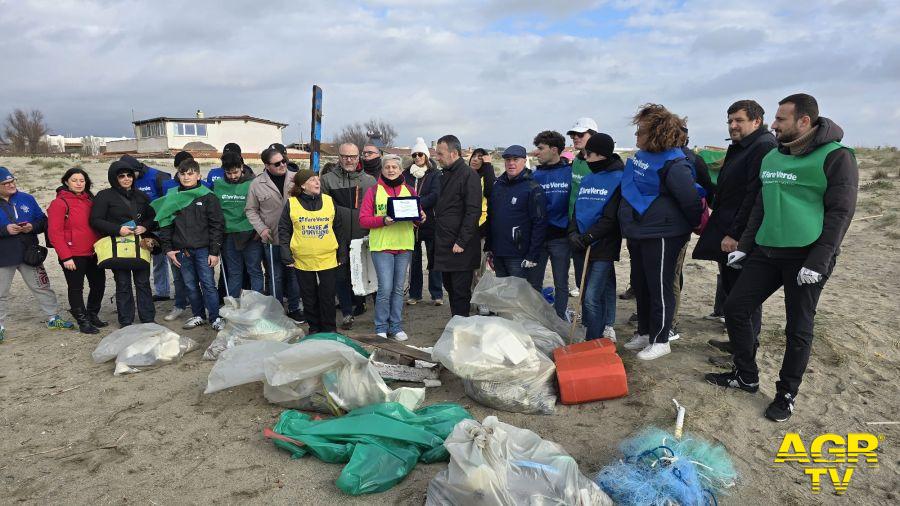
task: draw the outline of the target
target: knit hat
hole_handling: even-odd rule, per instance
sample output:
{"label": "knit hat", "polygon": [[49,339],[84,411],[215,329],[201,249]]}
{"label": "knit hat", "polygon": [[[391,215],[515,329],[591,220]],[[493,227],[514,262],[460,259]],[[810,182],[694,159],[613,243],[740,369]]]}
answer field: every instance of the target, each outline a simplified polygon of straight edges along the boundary
{"label": "knit hat", "polygon": [[316,175],[312,170],[308,169],[299,169],[294,176],[294,182],[295,186],[299,187],[306,183],[308,180]]}
{"label": "knit hat", "polygon": [[608,134],[602,133],[597,133],[599,134],[592,135],[585,145],[585,151],[597,154],[607,158],[612,156],[615,144],[614,140]]}
{"label": "knit hat", "polygon": [[241,148],[237,143],[230,142],[232,143],[227,143],[223,148],[222,152],[225,153],[233,152],[239,155],[243,154],[242,153]]}
{"label": "knit hat", "polygon": [[410,154],[421,153],[425,154],[426,158],[430,158],[430,151],[422,137],[417,137],[414,145]]}
{"label": "knit hat", "polygon": [[188,159],[193,159],[193,156],[189,152],[185,151],[179,151],[174,157],[174,167],[176,168],[184,161]]}
{"label": "knit hat", "polygon": [[10,181],[14,181],[16,179],[10,171],[10,170],[5,167],[0,166],[0,183],[5,183]]}

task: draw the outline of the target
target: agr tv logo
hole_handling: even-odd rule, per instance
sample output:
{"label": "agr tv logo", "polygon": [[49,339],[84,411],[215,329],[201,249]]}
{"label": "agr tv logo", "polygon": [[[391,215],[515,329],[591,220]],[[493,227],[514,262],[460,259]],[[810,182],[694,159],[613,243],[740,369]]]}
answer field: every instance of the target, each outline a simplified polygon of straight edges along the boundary
{"label": "agr tv logo", "polygon": [[787,433],[784,437],[774,461],[775,464],[798,463],[803,469],[805,474],[810,476],[812,493],[817,494],[821,491],[823,478],[830,480],[837,495],[843,495],[847,490],[856,468],[862,462],[870,468],[878,468],[878,459],[876,451],[883,437],[867,433],[848,433],[846,438],[841,435],[830,433],[819,435],[812,440],[807,451],[805,444],[798,433]]}

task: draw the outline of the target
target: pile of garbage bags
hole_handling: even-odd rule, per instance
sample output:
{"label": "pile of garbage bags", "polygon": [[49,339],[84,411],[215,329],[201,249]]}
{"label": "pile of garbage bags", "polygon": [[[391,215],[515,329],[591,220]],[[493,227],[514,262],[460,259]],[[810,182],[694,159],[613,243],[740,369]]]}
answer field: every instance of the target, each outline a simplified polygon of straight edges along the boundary
{"label": "pile of garbage bags", "polygon": [[99,364],[115,359],[114,375],[118,375],[139,372],[138,367],[146,367],[162,365],[179,359],[187,352],[196,348],[197,344],[189,338],[181,336],[165,327],[155,323],[145,323],[143,324],[131,325],[112,332],[103,338],[92,353],[92,357],[95,363]]}
{"label": "pile of garbage bags", "polygon": [[347,463],[336,482],[339,489],[351,496],[386,491],[404,479],[418,462],[429,463],[445,461],[450,457],[443,442],[458,423],[472,417],[463,407],[453,403],[437,404],[413,411],[397,403],[380,403],[356,409],[340,417],[323,420],[313,420],[309,415],[291,410],[282,413],[273,431],[265,433],[276,446],[290,452],[293,458],[300,458],[309,453],[327,463]]}
{"label": "pile of garbage bags", "polygon": [[459,422],[443,444],[451,456],[448,468],[439,472],[431,481],[427,490],[426,506],[451,505],[549,505],[610,506],[614,503],[598,486],[581,473],[575,460],[558,444],[544,440],[534,432],[500,422],[495,416],[487,416],[481,424],[470,418]]}
{"label": "pile of garbage bags", "polygon": [[225,327],[210,344],[203,356],[205,360],[215,360],[225,350],[249,341],[265,341],[286,342],[303,335],[303,331],[289,318],[285,314],[280,302],[276,299],[251,290],[243,290],[239,299],[225,297],[225,303],[220,310],[220,316],[225,319]]}
{"label": "pile of garbage bags", "polygon": [[369,361],[369,354],[355,342],[339,334],[323,333],[305,337],[295,344],[272,341],[251,341],[223,351],[208,376],[207,394],[243,384],[262,381],[264,395],[271,402],[292,408],[336,414],[377,403],[396,402],[411,410],[418,408],[425,396],[425,389],[402,387],[394,390],[390,389]]}
{"label": "pile of garbage bags", "polygon": [[[567,337],[571,331],[569,323],[559,317],[551,304],[524,279],[513,276],[499,278],[492,272],[486,271],[474,289],[471,300],[473,304],[485,306],[502,317],[517,321],[530,320],[561,336]],[[575,337],[573,341],[584,340],[583,330],[580,335]]]}
{"label": "pile of garbage bags", "polygon": [[554,364],[546,355],[537,349],[531,337],[520,323],[499,317],[483,316],[462,317],[454,316],[448,323],[432,352],[432,357],[462,379],[467,395],[485,406],[515,412],[551,414],[555,409],[556,397],[553,390]]}

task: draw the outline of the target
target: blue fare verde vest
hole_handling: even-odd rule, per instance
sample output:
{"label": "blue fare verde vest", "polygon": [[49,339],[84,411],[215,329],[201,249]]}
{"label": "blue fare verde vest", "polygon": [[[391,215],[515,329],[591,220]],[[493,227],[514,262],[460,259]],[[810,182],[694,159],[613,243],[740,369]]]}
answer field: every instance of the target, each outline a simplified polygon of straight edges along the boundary
{"label": "blue fare verde vest", "polygon": [[568,205],[572,183],[572,167],[568,164],[562,167],[546,170],[540,169],[533,171],[533,178],[543,187],[547,204],[548,224],[558,228],[567,228],[569,221]]}
{"label": "blue fare verde vest", "polygon": [[158,174],[162,172],[155,168],[147,166],[142,176],[134,181],[134,187],[144,193],[149,199],[151,201],[163,196],[165,192],[165,187],[161,190],[156,186]]}
{"label": "blue fare verde vest", "polygon": [[595,173],[586,176],[582,179],[574,209],[574,216],[579,232],[583,234],[600,219],[608,202],[617,188],[619,187],[623,177],[623,170],[614,170]]}
{"label": "blue fare verde vest", "polygon": [[216,167],[211,169],[208,173],[206,180],[207,185],[213,185],[217,180],[224,179],[224,170],[220,167]]}
{"label": "blue fare verde vest", "polygon": [[640,150],[626,162],[621,181],[621,189],[622,197],[642,216],[659,195],[659,189],[660,181],[658,172],[668,161],[686,158],[680,148],[673,148],[659,153],[652,153]]}

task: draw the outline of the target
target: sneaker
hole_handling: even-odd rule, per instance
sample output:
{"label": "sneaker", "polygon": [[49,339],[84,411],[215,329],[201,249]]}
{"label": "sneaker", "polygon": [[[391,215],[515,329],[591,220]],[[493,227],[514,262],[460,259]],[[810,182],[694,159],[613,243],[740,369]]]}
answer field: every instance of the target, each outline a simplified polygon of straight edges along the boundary
{"label": "sneaker", "polygon": [[708,358],[708,362],[714,366],[722,369],[726,369],[731,370],[734,366],[733,361],[733,357],[730,355],[716,355]]}
{"label": "sneaker", "polygon": [[624,344],[624,347],[629,350],[635,351],[642,350],[649,345],[649,334],[644,334],[640,335],[635,333],[633,338],[628,342]]}
{"label": "sneaker", "polygon": [[736,388],[751,393],[755,393],[759,390],[759,385],[758,381],[753,383],[748,383],[741,379],[735,368],[731,371],[726,373],[709,373],[704,376],[707,382],[711,384],[728,388]]}
{"label": "sneaker", "polygon": [[629,300],[634,298],[634,291],[632,287],[628,287],[626,291],[618,295],[619,300]]}
{"label": "sneaker", "polygon": [[180,317],[185,310],[185,308],[173,307],[172,309],[164,318],[165,321],[173,321]]}
{"label": "sneaker", "polygon": [[47,327],[54,330],[59,329],[75,329],[75,326],[72,322],[65,320],[58,315],[53,315],[47,323]]}
{"label": "sneaker", "polygon": [[406,304],[412,306],[412,305],[416,305],[420,300],[421,299],[415,299],[411,298],[406,301]]}
{"label": "sneaker", "polygon": [[347,315],[342,318],[342,320],[340,326],[340,328],[344,330],[348,330],[352,329],[354,319],[353,315]]}
{"label": "sneaker", "polygon": [[632,313],[628,320],[628,323],[636,323],[638,320],[638,316],[636,312]]}
{"label": "sneaker", "polygon": [[618,342],[617,341],[616,338],[616,334],[614,329],[613,326],[606,326],[604,329],[602,336],[609,339],[614,343]]}
{"label": "sneaker", "polygon": [[396,341],[401,342],[408,340],[408,335],[402,330],[390,336]]}
{"label": "sneaker", "polygon": [[709,345],[717,349],[729,354],[733,353],[733,349],[729,340],[717,340],[711,339],[707,341]]}
{"label": "sneaker", "polygon": [[489,308],[485,305],[478,305],[478,314],[482,316],[489,316],[491,313]]}
{"label": "sneaker", "polygon": [[580,295],[580,291],[577,287],[569,290],[569,296],[572,297],[579,297]]}
{"label": "sneaker", "polygon": [[363,314],[367,311],[367,307],[365,303],[363,303],[359,305],[354,307],[352,315],[355,316],[359,316]]}
{"label": "sneaker", "polygon": [[184,323],[182,327],[184,329],[192,329],[204,325],[208,322],[202,317],[198,316],[193,316]]}
{"label": "sneaker", "polygon": [[380,332],[375,334],[377,335],[375,336],[385,339],[387,339],[387,333],[385,332]]}
{"label": "sneaker", "polygon": [[225,326],[225,321],[223,318],[219,317],[212,323],[212,327],[216,332],[223,330]]}
{"label": "sneaker", "polygon": [[159,302],[164,301],[171,300],[171,297],[167,295],[163,296],[164,295],[153,295],[152,298],[153,302]]}
{"label": "sneaker", "polygon": [[724,315],[720,315],[715,313],[711,313],[711,314],[704,316],[703,317],[704,320],[715,321],[717,321],[723,324],[725,323],[725,319]]}
{"label": "sneaker", "polygon": [[794,400],[790,393],[783,394],[779,393],[775,397],[772,403],[767,408],[765,412],[765,417],[776,422],[784,422],[790,418],[794,409]]}
{"label": "sneaker", "polygon": [[655,343],[648,346],[641,351],[637,353],[637,358],[646,361],[653,360],[669,354],[671,350],[669,343]]}
{"label": "sneaker", "polygon": [[669,342],[674,341],[680,339],[680,334],[674,329],[670,329],[668,333],[668,340]]}
{"label": "sneaker", "polygon": [[444,302],[442,298],[440,299],[434,299],[433,301],[433,305],[436,306],[441,306],[445,303]]}
{"label": "sneaker", "polygon": [[297,309],[299,310],[292,311],[287,313],[286,316],[294,321],[295,325],[301,325],[306,323],[304,315],[303,310]]}

